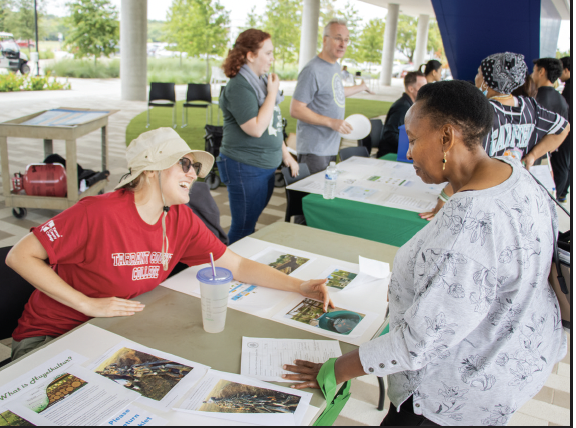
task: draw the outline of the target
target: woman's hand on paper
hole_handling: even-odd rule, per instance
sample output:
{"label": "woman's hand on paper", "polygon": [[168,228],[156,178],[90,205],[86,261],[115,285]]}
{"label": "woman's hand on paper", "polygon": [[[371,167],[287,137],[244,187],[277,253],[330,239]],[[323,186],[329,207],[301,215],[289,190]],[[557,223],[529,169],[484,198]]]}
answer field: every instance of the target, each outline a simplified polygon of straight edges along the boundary
{"label": "woman's hand on paper", "polygon": [[82,306],[80,312],[90,317],[105,317],[128,316],[132,315],[143,310],[145,306],[139,302],[117,298],[118,297],[112,297],[108,298],[87,298],[87,301]]}
{"label": "woman's hand on paper", "polygon": [[320,389],[319,385],[317,381],[317,376],[323,364],[321,363],[317,363],[301,360],[295,360],[293,365],[284,365],[282,369],[297,373],[295,374],[283,374],[281,378],[294,381],[303,381],[290,387],[296,389],[313,388]]}
{"label": "woman's hand on paper", "polygon": [[310,280],[303,282],[300,286],[300,293],[304,296],[316,300],[323,302],[323,308],[324,312],[327,312],[329,306],[333,308],[335,307],[331,299],[326,285],[327,279],[318,279],[316,280]]}
{"label": "woman's hand on paper", "polygon": [[423,219],[427,219],[425,220],[431,221],[444,205],[446,203],[439,199],[438,199],[436,207],[432,210],[433,211],[427,212],[419,213],[419,216]]}

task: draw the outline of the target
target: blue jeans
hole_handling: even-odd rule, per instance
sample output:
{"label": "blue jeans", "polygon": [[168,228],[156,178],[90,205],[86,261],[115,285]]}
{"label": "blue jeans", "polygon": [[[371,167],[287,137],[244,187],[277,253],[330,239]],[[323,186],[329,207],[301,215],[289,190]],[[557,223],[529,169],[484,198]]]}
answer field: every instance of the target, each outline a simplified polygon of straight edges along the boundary
{"label": "blue jeans", "polygon": [[274,187],[274,177],[276,168],[265,169],[234,161],[221,153],[216,161],[222,182],[227,186],[232,220],[230,231],[228,232],[229,242],[231,244],[253,233],[258,219],[271,197]]}

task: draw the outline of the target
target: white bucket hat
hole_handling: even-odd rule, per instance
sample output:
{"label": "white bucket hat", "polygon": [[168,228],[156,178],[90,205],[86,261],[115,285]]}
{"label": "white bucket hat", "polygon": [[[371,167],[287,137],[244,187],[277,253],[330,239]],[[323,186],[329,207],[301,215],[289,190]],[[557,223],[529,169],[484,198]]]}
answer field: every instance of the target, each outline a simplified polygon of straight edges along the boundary
{"label": "white bucket hat", "polygon": [[198,176],[203,179],[212,169],[214,163],[214,159],[213,155],[205,151],[199,150],[191,150],[187,144],[178,134],[174,129],[166,127],[154,130],[145,132],[131,142],[126,151],[126,157],[128,165],[129,173],[121,179],[115,190],[121,188],[135,179],[144,171],[160,171],[169,168],[175,164],[184,156],[191,153],[193,154],[195,162],[200,162],[202,167]]}
{"label": "white bucket hat", "polygon": [[[115,190],[121,188],[135,179],[144,171],[159,171],[159,180],[161,189],[161,171],[173,166],[185,155],[192,153],[195,161],[201,163],[202,167],[198,176],[203,179],[212,169],[214,162],[214,157],[210,153],[200,150],[191,150],[184,140],[171,128],[165,127],[143,133],[131,142],[126,151],[126,155],[129,171],[120,181]],[[165,256],[169,248],[169,243],[166,234],[166,217],[169,210],[169,206],[163,206],[162,225],[163,231],[161,261],[164,271],[168,271],[168,263]],[[161,190],[162,201],[165,205],[164,196]]]}

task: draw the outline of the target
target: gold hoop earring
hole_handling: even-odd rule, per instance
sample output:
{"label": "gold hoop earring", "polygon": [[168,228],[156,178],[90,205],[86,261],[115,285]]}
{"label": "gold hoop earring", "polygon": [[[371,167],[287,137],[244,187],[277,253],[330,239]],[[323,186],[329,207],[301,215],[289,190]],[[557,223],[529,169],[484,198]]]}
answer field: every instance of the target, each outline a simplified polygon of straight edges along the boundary
{"label": "gold hoop earring", "polygon": [[445,166],[447,162],[446,156],[446,152],[442,152],[444,153],[444,157],[442,161],[443,165],[442,169],[445,170]]}

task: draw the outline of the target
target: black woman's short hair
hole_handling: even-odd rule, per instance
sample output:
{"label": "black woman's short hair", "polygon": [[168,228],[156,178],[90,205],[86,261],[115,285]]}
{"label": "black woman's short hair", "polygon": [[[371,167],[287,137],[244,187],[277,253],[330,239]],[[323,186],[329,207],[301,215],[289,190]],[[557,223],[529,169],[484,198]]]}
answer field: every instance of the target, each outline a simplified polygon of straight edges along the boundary
{"label": "black woman's short hair", "polygon": [[438,127],[448,124],[459,127],[462,131],[464,142],[469,150],[479,145],[492,128],[494,110],[491,104],[477,87],[467,82],[459,80],[450,80],[424,85],[419,91],[415,102],[421,105],[420,115],[428,117],[434,127]]}
{"label": "black woman's short hair", "polygon": [[553,84],[561,75],[563,71],[563,65],[561,61],[555,58],[541,58],[533,60],[533,64],[545,70],[547,79]]}

